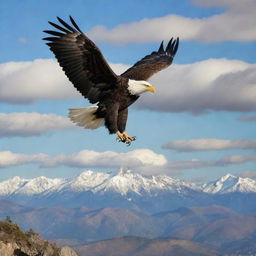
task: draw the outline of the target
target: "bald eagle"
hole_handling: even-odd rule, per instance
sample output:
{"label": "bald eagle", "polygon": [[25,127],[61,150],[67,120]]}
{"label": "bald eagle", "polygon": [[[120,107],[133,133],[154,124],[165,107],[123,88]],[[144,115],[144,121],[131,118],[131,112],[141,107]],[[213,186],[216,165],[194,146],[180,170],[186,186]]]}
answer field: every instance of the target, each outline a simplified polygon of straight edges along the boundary
{"label": "bald eagle", "polygon": [[81,126],[87,129],[95,129],[105,124],[110,134],[116,133],[119,141],[129,144],[136,138],[128,135],[125,130],[128,114],[128,107],[136,101],[142,93],[147,92],[155,93],[156,89],[147,81],[154,74],[170,65],[178,49],[179,42],[179,38],[170,40],[165,49],[162,42],[159,49],[144,57],[121,75],[116,75],[106,61],[98,47],[82,32],[72,17],[70,16],[71,26],[58,17],[59,25],[49,21],[49,24],[53,26],[57,30],[45,30],[44,32],[51,35],[49,37],[43,38],[54,54],[63,70],[68,78],[77,90],[94,105],[86,108],[69,109],[69,117],[76,125]]}

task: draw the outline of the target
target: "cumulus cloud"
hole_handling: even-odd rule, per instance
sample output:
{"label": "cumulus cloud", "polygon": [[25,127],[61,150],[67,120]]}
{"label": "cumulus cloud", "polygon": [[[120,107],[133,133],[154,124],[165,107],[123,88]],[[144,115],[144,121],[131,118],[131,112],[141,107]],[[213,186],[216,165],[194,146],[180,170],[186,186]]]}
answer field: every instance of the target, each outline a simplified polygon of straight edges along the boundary
{"label": "cumulus cloud", "polygon": [[118,44],[138,43],[153,42],[170,39],[170,35],[175,37],[178,36],[183,40],[193,40],[205,42],[234,41],[255,41],[256,39],[255,21],[256,11],[256,2],[253,0],[216,0],[199,0],[193,3],[202,7],[223,7],[226,9],[222,13],[208,17],[200,18],[192,18],[176,15],[169,15],[152,19],[146,18],[139,21],[126,24],[120,24],[112,29],[108,29],[103,26],[96,26],[87,34],[95,40]]}
{"label": "cumulus cloud", "polygon": [[247,140],[243,139],[239,140],[227,140],[211,138],[200,138],[202,139],[184,140],[178,140],[170,142],[164,145],[163,146],[164,149],[170,149],[182,152],[199,151],[221,150],[240,149],[256,149],[256,140]]}
{"label": "cumulus cloud", "polygon": [[0,101],[8,103],[20,103],[27,104],[32,103],[36,100],[41,99],[63,99],[73,97],[78,97],[79,93],[73,88],[61,69],[54,60],[48,60],[39,59],[29,62],[11,62],[0,64]]}
{"label": "cumulus cloud", "polygon": [[39,153],[40,154],[33,154],[29,155],[23,154],[14,153],[10,151],[1,151],[0,154],[0,168],[1,168],[18,165],[33,163],[41,163],[46,160],[47,156],[47,155]]}
{"label": "cumulus cloud", "polygon": [[111,151],[99,152],[88,150],[84,150],[74,154],[70,155],[61,155],[49,158],[47,161],[42,164],[42,166],[47,167],[52,167],[60,165],[66,165],[72,167],[118,167],[122,166],[131,167],[137,167],[145,165],[161,166],[166,164],[167,162],[166,158],[162,155],[154,152],[148,149],[139,149],[135,150],[125,153],[119,153]]}
{"label": "cumulus cloud", "polygon": [[158,167],[163,166],[167,164],[166,158],[162,155],[154,152],[148,149],[139,149],[124,153],[119,153],[111,151],[99,152],[88,150],[84,150],[77,153],[68,155],[63,155],[51,156],[43,154],[35,154],[31,155],[27,154],[19,154],[8,151],[0,152],[0,167],[6,167],[16,165],[32,163],[39,163],[41,167],[54,167],[63,165],[71,167],[82,167],[80,168],[89,167],[118,167],[122,166],[135,168],[147,165]]}
{"label": "cumulus cloud", "polygon": [[[241,111],[256,111],[256,65],[243,62],[244,61],[221,59],[211,59],[185,65],[172,65],[170,68],[158,73],[149,81],[159,89],[155,95],[148,94],[144,94],[136,104],[138,109],[149,109],[157,111],[174,112],[190,112],[198,114],[208,110]],[[56,62],[52,60],[36,60],[32,62],[15,62],[0,64],[0,102],[29,104],[39,99],[61,99],[82,97],[74,88]],[[118,75],[128,68],[128,65],[116,64],[110,64]]]}
{"label": "cumulus cloud", "polygon": [[71,129],[75,127],[68,118],[52,114],[27,113],[14,113],[8,114],[0,113],[0,137],[27,136],[31,136],[38,135],[52,131],[59,130],[64,130]]}
{"label": "cumulus cloud", "polygon": [[136,104],[137,108],[142,109],[149,109],[158,111],[173,112],[190,112],[199,114],[208,110],[227,111],[256,111],[256,65],[236,60],[218,59],[207,60],[185,65],[173,65],[169,68],[157,74],[149,81],[158,88],[156,95],[144,94]]}
{"label": "cumulus cloud", "polygon": [[211,167],[226,166],[246,163],[249,162],[256,162],[256,154],[248,155],[234,155],[213,161],[204,161],[199,159],[195,159],[174,161],[168,161],[164,155],[156,153],[148,149],[138,149],[125,153],[119,153],[111,151],[99,152],[89,150],[85,150],[69,155],[62,154],[62,155],[51,156],[39,153],[37,154],[24,154],[14,153],[10,151],[4,151],[0,152],[0,168],[8,167],[17,165],[28,164],[33,164],[37,163],[41,168],[49,168],[63,166],[82,168],[92,167],[99,168],[118,168],[122,167],[135,169],[141,173],[150,174],[177,174],[184,170],[196,169],[201,168]]}
{"label": "cumulus cloud", "polygon": [[[61,69],[56,61],[49,59],[37,59],[33,61],[21,62],[9,62],[0,64],[0,102],[9,103],[26,104],[30,104],[39,99],[48,99],[52,100],[61,99],[66,99],[82,97],[80,93],[74,88]],[[120,64],[115,64],[111,66],[118,73],[125,70],[127,66]]]}

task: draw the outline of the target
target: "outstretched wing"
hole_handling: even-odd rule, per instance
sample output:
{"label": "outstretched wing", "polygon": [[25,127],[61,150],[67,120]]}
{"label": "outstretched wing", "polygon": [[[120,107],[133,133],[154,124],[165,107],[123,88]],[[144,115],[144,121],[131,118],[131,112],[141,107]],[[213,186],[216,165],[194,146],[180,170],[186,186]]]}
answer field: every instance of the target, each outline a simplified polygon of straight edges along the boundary
{"label": "outstretched wing", "polygon": [[163,69],[167,68],[171,64],[176,53],[178,49],[179,43],[179,38],[173,40],[173,37],[169,42],[165,50],[164,49],[163,42],[162,42],[158,51],[157,52],[153,52],[149,55],[146,56],[136,63],[130,68],[121,75],[122,76],[130,79],[139,80],[148,80],[151,76],[160,71]]}
{"label": "outstretched wing", "polygon": [[57,31],[51,30],[45,30],[44,32],[52,35],[43,39],[48,41],[47,44],[55,55],[60,65],[69,79],[80,93],[92,103],[98,102],[104,93],[109,90],[116,84],[117,76],[112,70],[106,61],[98,48],[79,28],[72,17],[70,15],[70,20],[73,26],[71,26],[58,17],[57,18],[60,23],[60,26],[52,22],[48,23],[58,30]]}

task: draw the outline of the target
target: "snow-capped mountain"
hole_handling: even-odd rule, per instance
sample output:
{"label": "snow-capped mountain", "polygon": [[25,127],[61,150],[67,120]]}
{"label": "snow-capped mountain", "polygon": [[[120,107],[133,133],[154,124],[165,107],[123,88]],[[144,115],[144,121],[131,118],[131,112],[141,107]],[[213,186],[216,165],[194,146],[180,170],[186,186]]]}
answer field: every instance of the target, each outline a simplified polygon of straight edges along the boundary
{"label": "snow-capped mountain", "polygon": [[[248,178],[241,178],[229,174],[224,176],[217,180],[201,186],[164,175],[152,176],[145,176],[129,170],[122,170],[117,173],[112,173],[96,172],[88,170],[83,172],[75,178],[69,179],[53,179],[45,177],[39,177],[32,179],[24,179],[19,177],[15,177],[6,181],[0,182],[0,199],[8,199],[28,206],[37,207],[58,205],[68,207],[86,207],[95,208],[114,207],[130,209],[141,209],[148,212],[153,213],[172,210],[181,207],[216,205],[220,205],[241,211],[247,211],[251,212],[256,210],[256,205],[250,203],[256,200],[256,181]],[[238,193],[234,198],[233,192]]]}
{"label": "snow-capped mountain", "polygon": [[52,187],[50,191],[47,192],[50,193],[53,191],[70,191],[80,193],[78,192],[88,191],[92,191],[93,189],[101,184],[109,178],[109,173],[95,172],[89,170],[81,173],[81,174],[74,178],[65,180],[60,186],[54,187]]}
{"label": "snow-capped mountain", "polygon": [[63,179],[52,179],[42,176],[32,179],[24,179],[17,176],[13,178],[2,182],[0,182],[0,196],[9,196],[14,194],[29,195],[34,195],[42,193],[54,187],[56,187],[62,184],[63,183]]}
{"label": "snow-capped mountain", "polygon": [[154,195],[158,191],[166,191],[178,193],[183,192],[185,188],[193,189],[197,190],[198,189],[194,184],[183,181],[176,179],[174,179],[168,176],[163,175],[159,176],[151,176],[147,177],[129,170],[122,170],[116,175],[109,175],[103,182],[98,184],[98,185],[91,189],[94,193],[101,192],[99,193],[112,192],[116,192],[122,195],[126,195],[129,193],[134,193],[140,195],[147,194]]}
{"label": "snow-capped mountain", "polygon": [[22,187],[29,181],[28,179],[24,179],[17,176],[16,176],[12,178],[2,182],[0,182],[0,196],[4,196],[13,194],[14,193]]}
{"label": "snow-capped mountain", "polygon": [[6,181],[0,182],[0,196],[3,196],[16,194],[29,195],[48,194],[60,192],[81,192],[90,191],[94,193],[98,193],[103,194],[107,192],[115,192],[122,195],[126,195],[129,193],[134,193],[140,195],[147,193],[152,195],[156,193],[156,191],[169,191],[175,193],[183,193],[186,189],[199,190],[201,189],[194,184],[184,181],[178,179],[174,179],[166,175],[152,176],[144,176],[138,173],[133,172],[129,170],[120,170],[117,174],[98,172],[94,172],[90,170],[82,172],[79,176],[72,179],[54,179],[43,177],[43,176],[32,179],[23,179],[19,177],[15,177]]}
{"label": "snow-capped mountain", "polygon": [[228,174],[212,182],[210,182],[201,186],[181,180],[172,178],[166,175],[150,176],[144,176],[129,170],[125,170],[121,169],[117,174],[100,172],[96,172],[89,170],[83,172],[73,179],[63,179],[57,178],[53,179],[42,176],[32,179],[24,179],[17,176],[2,182],[0,182],[0,196],[4,196],[16,194],[29,195],[49,194],[63,191],[67,192],[70,191],[79,193],[80,192],[90,191],[94,193],[99,193],[103,194],[107,192],[115,192],[123,196],[129,193],[134,193],[138,195],[148,194],[155,195],[157,191],[168,191],[174,193],[184,193],[187,189],[191,190],[200,191],[213,194],[220,194],[233,192],[250,193],[256,193],[256,181],[249,178],[243,178]]}
{"label": "snow-capped mountain", "polygon": [[228,174],[215,181],[209,183],[202,186],[203,191],[207,193],[220,194],[235,192],[246,193],[256,193],[256,181],[253,180],[249,178],[245,178],[237,177],[233,175],[229,174]]}
{"label": "snow-capped mountain", "polygon": [[24,185],[19,188],[19,189],[14,192],[18,194],[30,195],[34,195],[42,193],[55,187],[57,187],[63,183],[65,181],[62,179],[57,179],[59,178],[52,179],[42,176],[36,178],[28,180],[24,184]]}

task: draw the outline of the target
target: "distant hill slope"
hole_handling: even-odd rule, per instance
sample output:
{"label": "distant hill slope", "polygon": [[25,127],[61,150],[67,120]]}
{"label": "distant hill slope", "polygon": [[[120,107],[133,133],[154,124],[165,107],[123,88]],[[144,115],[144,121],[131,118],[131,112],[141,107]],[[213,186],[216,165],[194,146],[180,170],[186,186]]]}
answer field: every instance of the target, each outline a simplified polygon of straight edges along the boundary
{"label": "distant hill slope", "polygon": [[182,256],[215,256],[220,255],[215,251],[214,251],[196,243],[190,241],[175,239],[148,239],[136,237],[121,237],[123,238],[118,238],[92,243],[82,246],[75,248],[79,255],[94,256],[104,256],[108,255],[115,256],[163,256],[169,255]]}
{"label": "distant hill slope", "polygon": [[135,236],[144,237],[150,239],[158,237],[166,238],[171,237],[197,242],[206,246],[213,246],[224,251],[231,247],[236,251],[240,243],[241,249],[250,248],[256,254],[256,214],[248,215],[241,214],[224,207],[215,205],[204,207],[182,207],[172,211],[162,212],[154,215],[150,215],[141,211],[115,208],[108,208],[92,209],[83,207],[77,208],[52,207],[36,208],[23,207],[7,201],[0,201],[0,218],[9,215],[26,230],[32,228],[40,232],[45,238],[58,241],[60,244],[71,245],[83,244],[87,241],[95,241],[109,239],[116,237],[129,236]]}

